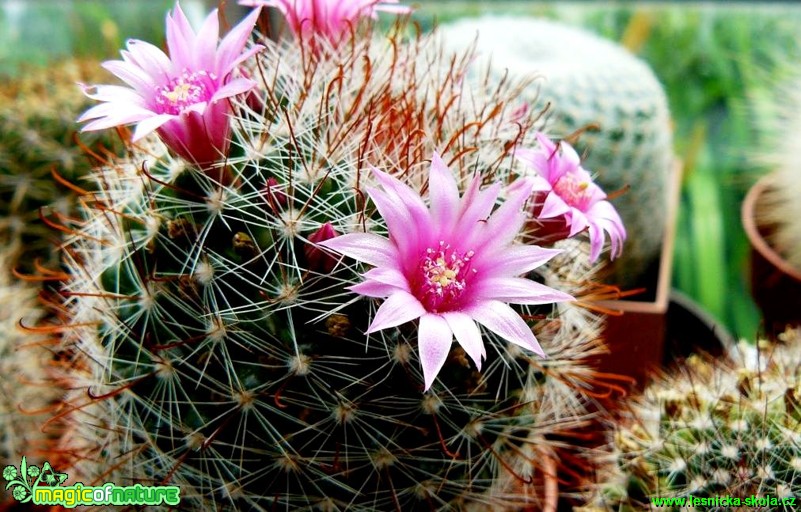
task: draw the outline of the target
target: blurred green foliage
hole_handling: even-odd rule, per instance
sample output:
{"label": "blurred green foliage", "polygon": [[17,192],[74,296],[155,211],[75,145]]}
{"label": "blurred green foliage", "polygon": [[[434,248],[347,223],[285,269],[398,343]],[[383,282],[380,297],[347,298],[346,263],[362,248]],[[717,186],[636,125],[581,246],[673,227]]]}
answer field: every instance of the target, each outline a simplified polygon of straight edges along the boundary
{"label": "blurred green foliage", "polygon": [[[160,44],[164,39],[164,18],[167,12],[174,4],[173,0],[4,0],[0,4],[0,76],[12,76],[19,73],[21,65],[39,64],[44,65],[52,60],[70,56],[101,59],[116,58],[126,39],[133,37]],[[205,15],[203,3],[197,0],[183,0],[182,5],[188,12],[190,19]]]}
{"label": "blurred green foliage", "polygon": [[582,27],[623,44],[648,63],[665,86],[674,120],[676,153],[685,164],[675,252],[673,285],[694,298],[729,328],[734,335],[753,339],[760,330],[760,318],[748,291],[748,244],[740,223],[740,205],[747,189],[764,170],[754,165],[754,154],[763,142],[759,114],[763,103],[801,60],[801,5],[787,4],[676,3],[482,2],[442,2],[427,5],[416,15],[424,28],[462,16],[499,15],[521,15],[544,16]]}

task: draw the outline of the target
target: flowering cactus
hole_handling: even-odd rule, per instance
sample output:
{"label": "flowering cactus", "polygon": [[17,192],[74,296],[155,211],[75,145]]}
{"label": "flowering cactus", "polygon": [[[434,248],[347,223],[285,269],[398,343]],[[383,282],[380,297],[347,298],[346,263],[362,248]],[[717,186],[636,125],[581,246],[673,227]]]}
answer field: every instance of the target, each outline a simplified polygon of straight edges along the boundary
{"label": "flowering cactus", "polygon": [[553,241],[573,236],[588,229],[591,246],[591,260],[597,260],[604,245],[606,231],[609,235],[611,246],[611,259],[621,255],[626,232],[620,217],[601,188],[593,182],[591,175],[580,165],[580,158],[574,149],[565,141],[555,143],[543,134],[538,132],[537,137],[540,147],[535,150],[527,148],[519,148],[516,155],[537,173],[520,183],[532,182],[534,193],[533,221],[530,225],[529,234],[536,240]]}
{"label": "flowering cactus", "polygon": [[230,142],[230,124],[231,106],[227,100],[254,87],[256,82],[242,77],[235,77],[238,66],[262,48],[257,45],[244,49],[258,16],[258,10],[254,11],[228,33],[218,46],[219,23],[217,9],[210,14],[196,34],[178,4],[166,20],[169,57],[152,44],[138,40],[129,41],[122,61],[106,61],[103,66],[130,86],[102,85],[84,88],[86,95],[103,103],[88,110],[79,118],[79,122],[89,121],[82,130],[98,130],[137,122],[132,141],[136,142],[155,130],[167,146],[184,159],[204,169],[225,158]]}
{"label": "flowering cactus", "polygon": [[588,417],[584,408],[599,380],[585,362],[598,351],[598,318],[568,301],[595,271],[581,242],[565,241],[562,253],[520,243],[527,190],[501,195],[503,186],[523,174],[510,151],[531,138],[535,116],[515,109],[522,83],[472,88],[464,80],[472,55],[444,55],[435,36],[408,37],[402,26],[386,37],[371,32],[369,24],[331,52],[312,55],[308,41],[263,41],[264,50],[239,64],[256,85],[245,94],[231,97],[227,166],[231,179],[220,182],[153,137],[142,138],[127,154],[95,172],[99,190],[83,203],[82,217],[63,229],[73,234],[64,246],[65,280],[54,303],[62,320],[60,356],[65,363],[54,370],[54,383],[65,388],[63,407],[50,424],[60,426],[59,467],[81,482],[168,482],[181,487],[182,509],[393,510],[510,509],[554,503],[556,435],[568,432]]}

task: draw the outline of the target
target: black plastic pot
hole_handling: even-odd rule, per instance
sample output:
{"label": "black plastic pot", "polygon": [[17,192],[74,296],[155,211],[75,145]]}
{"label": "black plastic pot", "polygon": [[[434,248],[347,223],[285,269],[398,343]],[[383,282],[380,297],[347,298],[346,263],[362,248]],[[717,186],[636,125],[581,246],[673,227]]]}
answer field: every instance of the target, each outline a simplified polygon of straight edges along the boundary
{"label": "black plastic pot", "polygon": [[724,325],[717,321],[702,307],[688,296],[677,290],[671,290],[667,314],[665,346],[663,365],[667,368],[677,361],[681,361],[693,353],[704,352],[714,356],[721,356],[729,348],[734,345],[735,341]]}

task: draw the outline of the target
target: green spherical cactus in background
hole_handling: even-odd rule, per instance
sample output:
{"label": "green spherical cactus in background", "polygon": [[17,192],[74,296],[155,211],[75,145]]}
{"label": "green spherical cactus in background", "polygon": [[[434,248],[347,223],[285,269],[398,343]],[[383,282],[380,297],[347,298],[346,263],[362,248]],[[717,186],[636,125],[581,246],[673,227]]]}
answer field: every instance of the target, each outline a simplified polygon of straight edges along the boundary
{"label": "green spherical cactus in background", "polygon": [[537,110],[545,108],[546,130],[560,139],[585,128],[573,146],[584,156],[582,165],[596,176],[597,182],[609,193],[631,187],[613,201],[623,220],[629,235],[620,258],[615,265],[613,278],[617,284],[625,286],[642,285],[642,274],[658,259],[666,226],[669,177],[675,164],[669,109],[664,89],[648,65],[617,44],[584,30],[557,22],[541,19],[487,16],[456,21],[440,28],[449,47],[455,48],[475,45],[480,58],[489,59],[496,79],[503,77],[537,76],[537,80],[528,86],[523,96]]}
{"label": "green spherical cactus in background", "polygon": [[[81,186],[79,179],[88,173],[91,167],[91,159],[86,150],[76,143],[76,117],[92,103],[81,91],[76,83],[96,81],[101,74],[97,62],[68,59],[45,67],[30,67],[16,79],[5,81],[0,86],[0,242],[15,246],[19,252],[18,257],[8,263],[13,267],[20,265],[26,273],[33,270],[33,261],[39,257],[45,264],[57,261],[54,251],[55,232],[39,219],[40,209],[46,207],[45,215],[67,215],[74,202],[72,191],[54,180],[51,173],[55,171],[64,178]],[[83,144],[100,152],[100,146],[109,148],[116,137],[112,133],[82,135]]]}
{"label": "green spherical cactus in background", "polygon": [[[706,499],[730,497],[733,509],[751,509],[745,501],[752,496],[778,500],[799,495],[801,488],[798,475],[801,470],[801,384],[798,373],[801,369],[800,332],[788,330],[782,337],[786,344],[772,345],[763,341],[757,347],[742,342],[734,348],[732,359],[716,360],[703,356],[691,356],[676,373],[662,377],[631,403],[629,416],[619,422],[608,458],[608,470],[596,486],[594,499],[584,510],[643,510],[651,505],[651,498],[692,497]],[[795,506],[784,506],[779,500],[764,510],[794,510]]]}
{"label": "green spherical cactus in background", "polygon": [[[66,389],[63,407],[53,422],[63,431],[56,452],[68,455],[58,468],[85,483],[166,483],[181,486],[182,510],[502,510],[553,503],[555,435],[567,433],[590,417],[586,409],[595,375],[586,362],[598,349],[599,320],[589,311],[571,304],[527,306],[520,310],[550,357],[543,359],[485,332],[486,359],[479,373],[463,350],[453,349],[431,390],[425,392],[413,322],[364,335],[378,304],[346,290],[360,281],[365,265],[325,252],[315,243],[336,234],[360,231],[385,234],[387,228],[364,190],[376,185],[368,170],[372,164],[420,191],[425,187],[432,154],[438,150],[463,186],[474,172],[491,182],[509,183],[519,173],[509,157],[516,143],[533,140],[533,114],[520,114],[517,83],[466,85],[464,78],[471,54],[445,54],[435,38],[398,35],[374,38],[359,36],[324,57],[309,55],[293,42],[270,43],[247,70],[257,87],[232,101],[231,144],[224,181],[172,155],[154,136],[131,145],[128,156],[96,170],[97,191],[82,201],[81,218],[70,221],[62,258],[69,275],[59,293],[63,322],[60,357],[71,363],[55,369],[52,378]],[[562,256],[537,271],[536,278],[561,291],[577,293],[594,274],[585,245],[566,240]]]}

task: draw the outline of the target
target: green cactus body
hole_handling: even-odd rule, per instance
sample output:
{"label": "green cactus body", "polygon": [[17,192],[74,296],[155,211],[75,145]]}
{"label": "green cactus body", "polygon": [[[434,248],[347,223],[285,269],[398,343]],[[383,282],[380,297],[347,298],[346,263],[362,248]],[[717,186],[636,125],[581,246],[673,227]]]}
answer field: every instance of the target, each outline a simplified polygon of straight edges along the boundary
{"label": "green cactus body", "polygon": [[[735,352],[735,361],[717,361],[693,355],[678,373],[655,382],[632,406],[630,418],[622,423],[615,434],[608,475],[598,485],[594,503],[586,510],[642,510],[651,504],[650,498],[691,496],[699,498],[731,497],[740,501],[734,510],[751,510],[759,507],[749,506],[745,501],[752,496],[781,499],[800,495],[801,489],[797,476],[801,468],[801,457],[799,420],[801,391],[798,376],[801,359],[797,346],[799,332],[787,331],[787,345],[775,346],[762,343],[759,350],[742,342]],[[795,510],[788,502],[764,510]]]}
{"label": "green cactus body", "polygon": [[667,219],[667,186],[675,161],[672,144],[672,132],[666,95],[661,85],[649,67],[622,47],[584,30],[548,20],[489,16],[456,21],[442,27],[443,36],[450,48],[476,46],[479,56],[490,60],[496,77],[531,75],[539,78],[526,89],[524,96],[536,110],[546,108],[546,131],[562,137],[591,126],[596,127],[583,132],[574,145],[584,157],[582,165],[596,176],[597,181],[608,193],[632,187],[613,201],[629,233],[622,256],[614,266],[614,279],[619,285],[632,286],[658,258]]}
{"label": "green cactus body", "polygon": [[[556,448],[549,435],[570,430],[587,418],[585,389],[593,374],[583,361],[597,349],[598,320],[586,310],[570,305],[529,309],[531,324],[550,357],[546,361],[495,338],[487,339],[487,361],[479,374],[461,351],[455,349],[431,391],[424,393],[413,325],[363,335],[377,304],[344,290],[359,280],[362,264],[335,259],[309,250],[311,237],[328,223],[339,233],[361,230],[382,233],[386,229],[364,193],[370,163],[420,188],[433,150],[439,148],[463,182],[476,170],[491,180],[509,181],[512,172],[506,153],[533,123],[514,113],[519,85],[505,84],[470,90],[462,79],[471,55],[444,55],[434,38],[358,39],[330,58],[309,62],[292,43],[269,43],[250,73],[260,85],[236,104],[229,185],[224,186],[171,156],[154,138],[130,148],[130,155],[96,171],[98,191],[89,197],[62,254],[70,276],[61,292],[65,318],[61,351],[73,363],[66,374],[53,376],[67,384],[59,452],[73,454],[61,469],[82,482],[169,483],[182,487],[182,507],[192,510],[503,510],[535,505],[544,501],[542,459]],[[583,246],[565,242],[570,258],[541,274],[545,282],[570,293],[593,274]]]}

